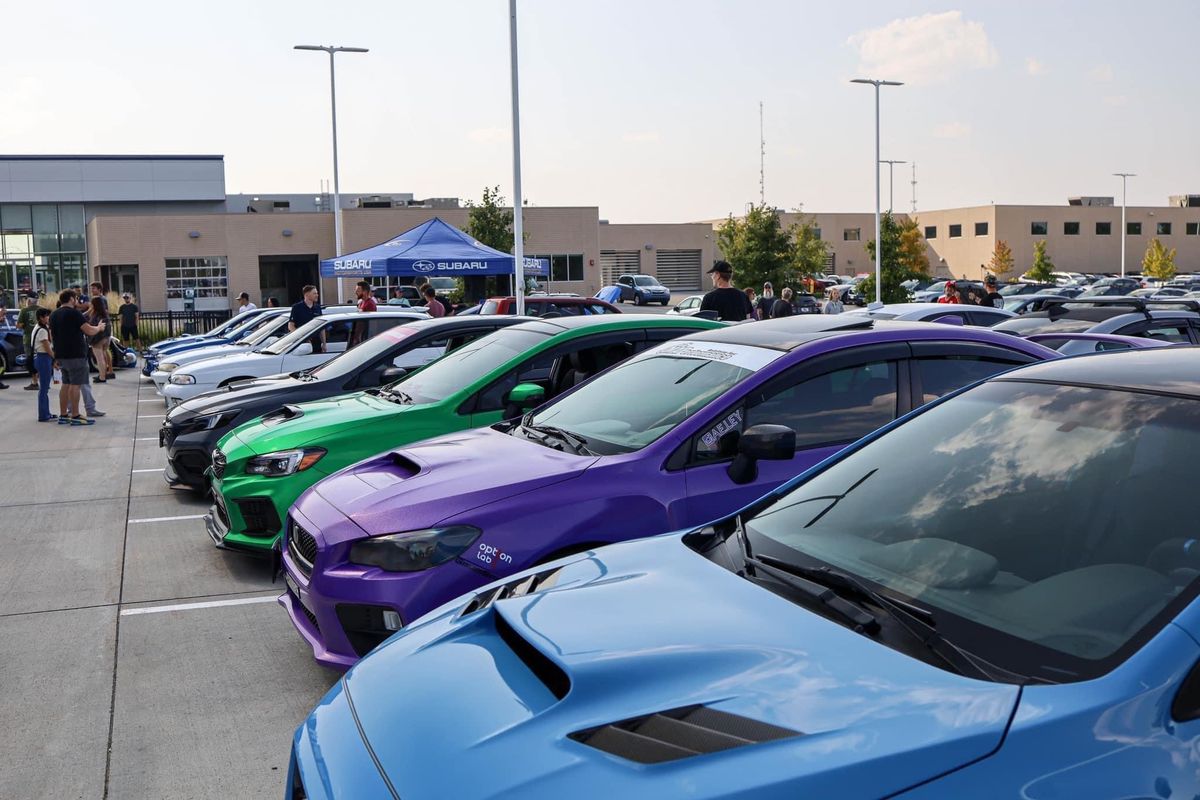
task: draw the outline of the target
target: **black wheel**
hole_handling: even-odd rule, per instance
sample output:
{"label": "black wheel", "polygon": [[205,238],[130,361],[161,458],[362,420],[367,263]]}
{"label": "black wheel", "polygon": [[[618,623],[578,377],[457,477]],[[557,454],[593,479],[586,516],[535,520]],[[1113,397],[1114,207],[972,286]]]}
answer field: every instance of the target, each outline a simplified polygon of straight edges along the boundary
{"label": "black wheel", "polygon": [[635,297],[635,301],[637,306],[642,306],[646,305],[646,301],[643,295],[637,294]]}
{"label": "black wheel", "polygon": [[[8,358],[6,353],[0,350],[0,382],[7,375],[9,368]],[[30,371],[32,371],[32,365],[30,365]]]}

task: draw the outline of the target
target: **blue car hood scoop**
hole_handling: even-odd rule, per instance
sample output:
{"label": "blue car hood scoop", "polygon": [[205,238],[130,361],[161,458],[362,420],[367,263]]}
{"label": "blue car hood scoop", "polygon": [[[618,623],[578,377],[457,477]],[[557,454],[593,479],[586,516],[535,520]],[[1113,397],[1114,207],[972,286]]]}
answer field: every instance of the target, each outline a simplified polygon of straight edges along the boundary
{"label": "blue car hood scoop", "polygon": [[1000,746],[1021,689],[955,675],[882,645],[777,596],[697,555],[673,535],[607,547],[568,563],[552,564],[553,580],[521,587],[522,576],[453,604],[390,640],[348,674],[345,683],[359,710],[362,731],[401,797],[433,792],[452,797],[582,796],[741,797],[883,797],[986,758]]}

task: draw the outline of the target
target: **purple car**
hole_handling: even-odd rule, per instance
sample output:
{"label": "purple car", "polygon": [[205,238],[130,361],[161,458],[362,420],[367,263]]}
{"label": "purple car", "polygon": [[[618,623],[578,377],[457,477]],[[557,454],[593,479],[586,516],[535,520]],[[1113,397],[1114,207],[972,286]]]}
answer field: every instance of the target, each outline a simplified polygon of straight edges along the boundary
{"label": "purple car", "polygon": [[527,567],[599,545],[688,527],[731,513],[871,431],[926,402],[1011,367],[1058,356],[1041,345],[983,328],[879,321],[846,314],[838,317],[789,317],[695,334],[652,348],[513,422],[435,438],[366,460],[326,478],[301,495],[289,514],[283,557],[289,590],[279,599],[320,663],[346,668],[406,624],[452,598]]}

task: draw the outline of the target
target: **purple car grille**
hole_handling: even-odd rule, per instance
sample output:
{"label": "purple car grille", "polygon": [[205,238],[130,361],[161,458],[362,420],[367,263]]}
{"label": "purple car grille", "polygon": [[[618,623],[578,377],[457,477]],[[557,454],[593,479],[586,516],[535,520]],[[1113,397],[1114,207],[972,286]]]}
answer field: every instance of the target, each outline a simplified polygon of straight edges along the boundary
{"label": "purple car grille", "polygon": [[298,567],[307,575],[311,575],[317,554],[317,545],[313,536],[293,520],[289,519],[289,527],[287,544],[289,553]]}

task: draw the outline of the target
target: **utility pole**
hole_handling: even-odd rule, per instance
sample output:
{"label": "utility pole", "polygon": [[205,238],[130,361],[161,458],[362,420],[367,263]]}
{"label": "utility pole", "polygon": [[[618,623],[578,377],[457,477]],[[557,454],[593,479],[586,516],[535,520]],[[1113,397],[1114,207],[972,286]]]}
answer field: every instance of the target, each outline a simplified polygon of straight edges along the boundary
{"label": "utility pole", "polygon": [[759,107],[760,113],[760,205],[765,206],[765,144],[763,120],[763,103],[760,99]]}
{"label": "utility pole", "polygon": [[916,165],[914,161],[911,166],[912,170],[912,177],[911,182],[912,190],[911,211],[915,216],[917,209],[917,190]]}
{"label": "utility pole", "polygon": [[1125,277],[1126,267],[1126,237],[1127,233],[1126,210],[1127,186],[1127,178],[1137,176],[1133,173],[1113,173],[1113,175],[1122,178],[1122,207],[1121,230],[1121,277]]}
{"label": "utility pole", "polygon": [[879,98],[881,86],[902,86],[902,82],[877,79],[851,79],[852,83],[871,85],[875,88],[875,137],[874,160],[875,186],[875,292],[874,308],[882,305],[881,296],[881,257],[882,253],[880,211],[880,103]]}

